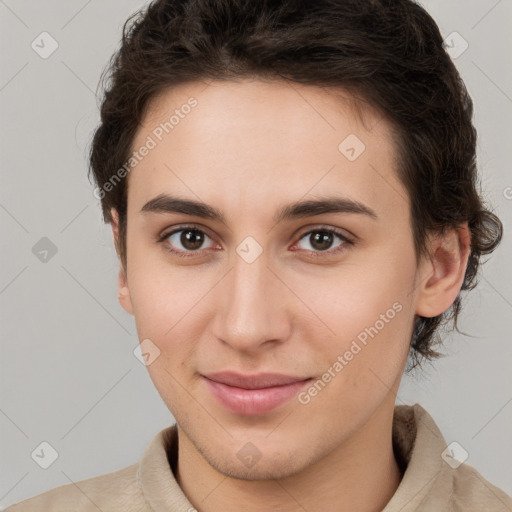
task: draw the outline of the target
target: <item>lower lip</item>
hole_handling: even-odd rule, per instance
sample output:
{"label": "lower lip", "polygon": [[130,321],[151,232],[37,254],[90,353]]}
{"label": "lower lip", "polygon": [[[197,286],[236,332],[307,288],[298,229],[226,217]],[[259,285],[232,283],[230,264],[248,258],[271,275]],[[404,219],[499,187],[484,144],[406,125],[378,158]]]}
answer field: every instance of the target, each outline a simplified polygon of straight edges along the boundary
{"label": "lower lip", "polygon": [[244,389],[230,386],[205,378],[204,379],[209,389],[215,397],[222,405],[233,413],[245,415],[260,415],[269,412],[296,395],[311,379],[297,382],[286,385],[277,386],[259,389]]}

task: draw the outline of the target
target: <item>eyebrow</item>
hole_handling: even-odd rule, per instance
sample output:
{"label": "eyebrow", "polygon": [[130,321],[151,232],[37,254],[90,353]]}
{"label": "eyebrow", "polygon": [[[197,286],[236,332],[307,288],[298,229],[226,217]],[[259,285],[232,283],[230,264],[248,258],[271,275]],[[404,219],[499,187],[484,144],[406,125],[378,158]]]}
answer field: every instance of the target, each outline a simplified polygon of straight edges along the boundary
{"label": "eyebrow", "polygon": [[[378,217],[374,210],[360,202],[344,197],[327,197],[322,199],[298,201],[281,207],[273,218],[273,222],[277,224],[283,221],[331,213],[361,214],[376,220]],[[216,208],[201,202],[172,196],[165,194],[161,194],[146,203],[141,209],[141,213],[177,213],[214,220],[226,224],[226,220],[222,212]]]}

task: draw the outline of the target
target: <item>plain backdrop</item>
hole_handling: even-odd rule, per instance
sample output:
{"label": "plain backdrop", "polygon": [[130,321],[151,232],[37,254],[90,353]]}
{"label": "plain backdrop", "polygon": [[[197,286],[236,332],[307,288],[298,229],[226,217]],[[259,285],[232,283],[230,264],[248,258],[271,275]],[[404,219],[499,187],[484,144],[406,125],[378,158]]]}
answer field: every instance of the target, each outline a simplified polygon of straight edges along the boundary
{"label": "plain backdrop", "polygon": [[[132,353],[138,342],[133,318],[122,309],[117,300],[117,263],[109,226],[103,225],[100,208],[87,177],[87,152],[91,134],[99,119],[95,93],[100,74],[120,40],[121,28],[127,16],[145,4],[136,0],[1,0],[0,150],[1,156],[0,218],[1,226],[0,302],[1,306],[0,508],[55,487],[116,470],[137,462],[154,435],[174,421],[150,380],[147,370]],[[446,356],[415,376],[405,376],[396,403],[420,403],[435,419],[448,442],[457,441],[469,454],[468,462],[493,483],[512,495],[511,459],[512,405],[511,339],[512,297],[511,268],[512,176],[511,172],[512,74],[510,63],[512,4],[511,0],[430,0],[422,2],[454,46],[454,60],[475,102],[475,121],[479,135],[479,162],[485,196],[505,225],[505,236],[499,249],[484,266],[479,286],[468,295],[460,323],[461,330],[475,337],[452,333],[446,337]],[[42,469],[30,456],[45,440],[58,452],[58,459],[47,469]],[[59,47],[45,59],[40,52],[52,50],[52,44]],[[47,250],[46,261],[41,261],[40,249]],[[45,43],[32,48],[43,36]]]}

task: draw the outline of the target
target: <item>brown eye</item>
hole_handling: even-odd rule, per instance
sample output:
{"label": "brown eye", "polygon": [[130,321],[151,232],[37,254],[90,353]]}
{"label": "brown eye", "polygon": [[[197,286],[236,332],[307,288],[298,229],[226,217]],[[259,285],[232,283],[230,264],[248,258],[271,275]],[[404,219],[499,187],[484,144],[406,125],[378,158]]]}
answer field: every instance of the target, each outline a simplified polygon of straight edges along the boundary
{"label": "brown eye", "polygon": [[180,231],[179,241],[185,249],[190,250],[196,250],[200,249],[203,243],[205,238],[204,234],[198,230],[194,229],[186,229]]}
{"label": "brown eye", "polygon": [[213,242],[209,236],[203,231],[194,227],[182,227],[162,236],[159,241],[165,244],[166,249],[180,256],[187,257],[194,256],[205,248],[205,241],[209,240]]}
{"label": "brown eye", "polygon": [[337,237],[341,242],[334,246],[335,251],[339,247],[344,245],[349,242],[344,236],[331,229],[318,229],[305,233],[301,238],[301,240],[307,240],[311,248],[306,247],[305,250],[318,252],[327,251],[333,249],[333,244]]}
{"label": "brown eye", "polygon": [[326,232],[315,232],[309,235],[309,240],[313,248],[320,251],[327,250],[331,247],[333,242],[334,236],[332,233]]}

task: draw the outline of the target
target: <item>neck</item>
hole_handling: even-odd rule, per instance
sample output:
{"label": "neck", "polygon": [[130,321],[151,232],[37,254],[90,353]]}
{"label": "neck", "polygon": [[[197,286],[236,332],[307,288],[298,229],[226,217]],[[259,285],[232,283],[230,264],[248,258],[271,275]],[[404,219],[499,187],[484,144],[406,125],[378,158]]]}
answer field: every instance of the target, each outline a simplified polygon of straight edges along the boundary
{"label": "neck", "polygon": [[374,512],[382,510],[394,494],[401,480],[401,474],[393,453],[392,440],[392,418],[395,402],[382,405],[364,426],[329,455],[296,474],[279,480],[253,481],[235,479],[221,473],[208,464],[179,426],[178,461],[176,479],[185,494],[199,512],[229,511],[240,511],[240,503],[244,504],[243,509],[248,512],[279,510],[283,512],[301,510],[325,510]]}

